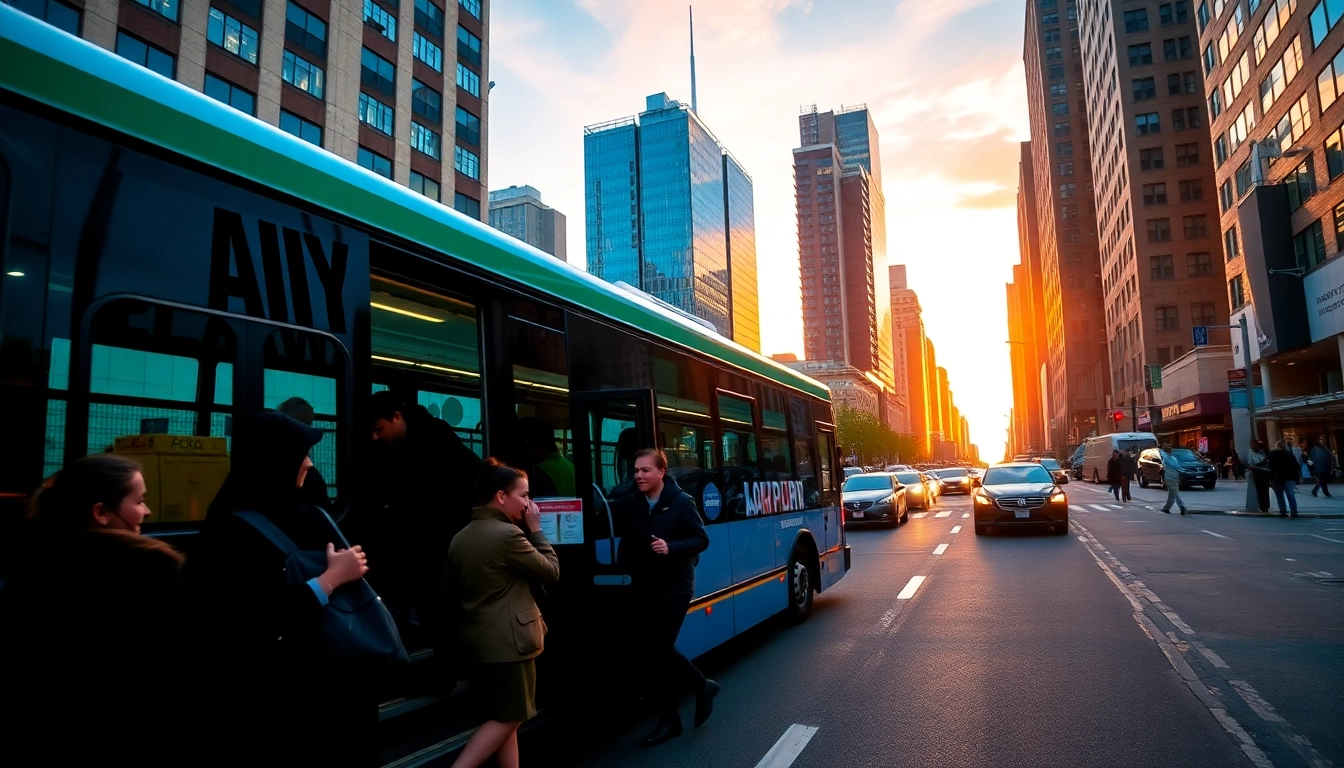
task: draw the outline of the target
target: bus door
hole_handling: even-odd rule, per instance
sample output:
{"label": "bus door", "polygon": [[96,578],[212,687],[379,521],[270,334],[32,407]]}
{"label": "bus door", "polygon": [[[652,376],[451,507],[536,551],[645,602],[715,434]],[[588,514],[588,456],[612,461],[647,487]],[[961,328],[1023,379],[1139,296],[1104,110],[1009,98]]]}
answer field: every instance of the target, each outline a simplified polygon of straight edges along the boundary
{"label": "bus door", "polygon": [[582,489],[578,495],[585,500],[584,521],[585,539],[592,543],[592,585],[601,588],[630,586],[630,576],[617,561],[617,551],[623,526],[611,502],[634,491],[633,468],[635,451],[656,444],[654,417],[654,397],[651,389],[631,389],[574,393],[576,421],[574,430],[577,485]]}

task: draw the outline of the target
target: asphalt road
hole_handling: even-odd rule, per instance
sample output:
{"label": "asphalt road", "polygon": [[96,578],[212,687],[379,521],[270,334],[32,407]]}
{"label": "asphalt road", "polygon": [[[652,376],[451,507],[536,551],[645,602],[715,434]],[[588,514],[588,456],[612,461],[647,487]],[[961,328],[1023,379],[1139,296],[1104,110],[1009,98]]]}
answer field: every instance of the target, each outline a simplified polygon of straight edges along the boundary
{"label": "asphalt road", "polygon": [[[842,582],[818,598],[812,618],[802,626],[764,626],[698,660],[702,668],[724,686],[713,719],[698,731],[690,727],[692,703],[682,706],[687,734],[652,750],[638,744],[654,723],[637,712],[601,718],[575,714],[522,740],[524,765],[652,766],[757,766],[778,742],[810,735],[793,766],[1249,766],[1344,765],[1344,739],[1338,727],[1344,706],[1344,588],[1331,580],[1344,574],[1344,522],[1165,515],[1140,505],[1113,507],[1100,489],[1070,485],[1074,527],[1069,537],[1007,532],[975,537],[966,498],[952,498],[898,529],[849,530],[854,567]],[[917,576],[925,577],[911,598],[899,596]]]}

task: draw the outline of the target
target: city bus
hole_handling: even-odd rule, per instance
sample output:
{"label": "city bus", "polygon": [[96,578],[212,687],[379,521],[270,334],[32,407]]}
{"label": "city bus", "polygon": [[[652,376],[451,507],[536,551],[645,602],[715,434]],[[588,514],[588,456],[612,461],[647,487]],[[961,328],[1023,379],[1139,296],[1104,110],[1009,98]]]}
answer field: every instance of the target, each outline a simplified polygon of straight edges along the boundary
{"label": "city bus", "polygon": [[[609,501],[630,488],[623,455],[632,447],[657,446],[667,453],[671,476],[697,501],[711,541],[697,564],[696,592],[677,645],[694,658],[778,614],[804,620],[816,594],[836,584],[851,566],[839,506],[841,464],[828,390],[817,382],[742,347],[648,297],[610,285],[404,187],[111,53],[0,3],[0,384],[7,417],[0,485],[0,541],[11,541],[30,493],[64,464],[89,453],[129,451],[143,459],[154,513],[143,529],[187,551],[223,475],[233,420],[299,396],[310,403],[325,438],[312,452],[339,517],[358,521],[379,478],[368,476],[370,393],[388,388],[447,422],[478,456],[518,456],[518,424],[541,420],[573,466],[576,491],[555,538],[563,578],[543,598],[550,631],[538,690],[554,707],[594,682],[628,679],[620,665],[632,579],[616,556],[621,528]],[[473,723],[447,715],[459,689],[415,685],[433,650],[414,647],[405,691],[393,691],[381,709],[386,760],[405,766],[449,753]]]}

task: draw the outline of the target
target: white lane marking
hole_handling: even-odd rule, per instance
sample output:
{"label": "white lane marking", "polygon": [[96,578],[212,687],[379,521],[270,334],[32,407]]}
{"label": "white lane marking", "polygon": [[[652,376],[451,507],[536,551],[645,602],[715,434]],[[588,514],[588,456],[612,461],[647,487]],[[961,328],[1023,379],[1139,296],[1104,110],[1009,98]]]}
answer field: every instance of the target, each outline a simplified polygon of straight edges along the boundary
{"label": "white lane marking", "polygon": [[1230,540],[1230,537],[1220,534],[1204,529],[1199,529],[1203,532],[1215,537],[1226,539]]}
{"label": "white lane marking", "polygon": [[903,600],[912,598],[927,577],[920,575],[912,577],[902,591],[898,595],[896,599]]}
{"label": "white lane marking", "polygon": [[1088,504],[1093,509],[1101,511],[1108,511],[1108,508],[1106,506],[1099,504]]}
{"label": "white lane marking", "polygon": [[970,513],[964,513],[962,516],[963,519],[968,518],[970,517]]}
{"label": "white lane marking", "polygon": [[791,766],[807,745],[818,730],[817,726],[806,726],[799,724],[792,724],[760,761],[756,764],[756,768],[787,768]]}
{"label": "white lane marking", "polygon": [[956,534],[960,532],[962,526],[958,525],[959,526],[954,526],[951,530],[951,534]]}
{"label": "white lane marking", "polygon": [[935,514],[935,518],[945,518],[951,516],[951,510],[947,511],[939,512]]}
{"label": "white lane marking", "polygon": [[944,553],[947,549],[949,545],[946,543],[942,543],[934,550],[933,555],[940,555]]}
{"label": "white lane marking", "polygon": [[1198,641],[1193,641],[1194,647],[1215,667],[1221,669],[1230,669],[1229,665],[1217,654],[1202,643]]}
{"label": "white lane marking", "polygon": [[1273,706],[1261,697],[1249,683],[1239,680],[1229,680],[1229,682],[1257,715],[1268,722],[1281,724],[1286,721],[1275,712]]}
{"label": "white lane marking", "polygon": [[1330,538],[1316,534],[1310,534],[1311,536],[1335,543],[1339,543],[1344,544],[1344,541],[1339,540]]}
{"label": "white lane marking", "polygon": [[1079,512],[1087,512],[1088,510],[1081,506],[1072,504],[1068,506],[1072,510]]}
{"label": "white lane marking", "polygon": [[919,512],[921,513],[910,514],[909,517],[913,519],[921,519],[927,516],[927,512]]}
{"label": "white lane marking", "polygon": [[1107,504],[1106,506],[1112,509],[1121,510],[1125,508],[1121,505],[1115,504]]}
{"label": "white lane marking", "polygon": [[1127,520],[1126,523],[1146,523],[1150,521],[1138,520]]}
{"label": "white lane marking", "polygon": [[1317,572],[1308,572],[1306,575],[1317,578],[1327,578],[1332,577],[1332,573],[1323,571],[1319,571]]}

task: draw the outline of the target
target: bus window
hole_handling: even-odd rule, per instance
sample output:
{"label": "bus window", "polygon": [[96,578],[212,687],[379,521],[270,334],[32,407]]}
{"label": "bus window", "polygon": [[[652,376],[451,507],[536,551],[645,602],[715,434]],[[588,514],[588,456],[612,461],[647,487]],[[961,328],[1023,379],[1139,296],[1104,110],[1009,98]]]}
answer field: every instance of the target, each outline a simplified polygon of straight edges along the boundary
{"label": "bus window", "polygon": [[783,481],[795,479],[788,432],[788,423],[786,414],[787,398],[777,390],[766,388],[763,393],[762,401],[762,427],[761,448],[766,481]]}
{"label": "bus window", "polygon": [[[342,408],[338,382],[345,380],[347,360],[337,345],[326,337],[290,330],[272,332],[264,344],[263,402],[264,408],[280,410],[324,432],[322,440],[310,450],[310,457],[318,473],[309,476],[325,482],[324,497],[334,502],[333,509],[341,508],[343,499],[337,489],[344,487],[338,472],[338,424],[349,417]],[[309,484],[304,485],[305,492],[309,492]]]}
{"label": "bus window", "polygon": [[817,437],[817,446],[818,450],[817,461],[819,470],[820,504],[824,506],[836,504],[836,489],[834,461],[834,434],[825,430],[818,430]]}
{"label": "bus window", "polygon": [[746,515],[745,495],[748,483],[758,480],[758,457],[752,400],[742,397],[720,392],[717,399],[721,434],[722,487],[724,510],[730,515]]}
{"label": "bus window", "polygon": [[571,445],[568,365],[562,311],[520,300],[513,303],[507,321],[508,348],[512,354],[513,391],[516,422],[507,462],[528,471],[530,491],[534,497],[575,498],[577,493]]}

